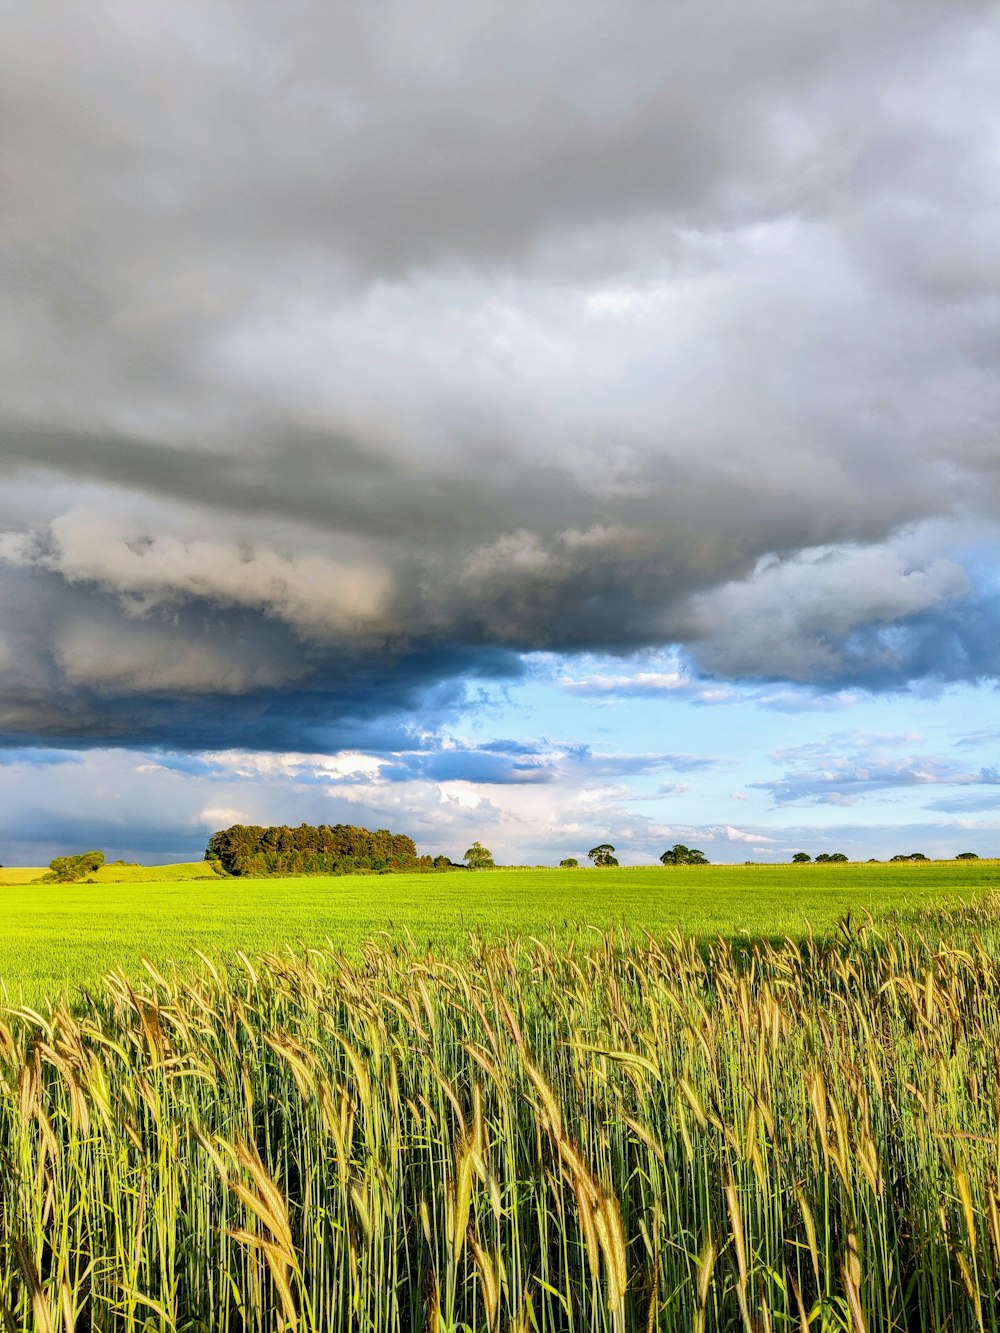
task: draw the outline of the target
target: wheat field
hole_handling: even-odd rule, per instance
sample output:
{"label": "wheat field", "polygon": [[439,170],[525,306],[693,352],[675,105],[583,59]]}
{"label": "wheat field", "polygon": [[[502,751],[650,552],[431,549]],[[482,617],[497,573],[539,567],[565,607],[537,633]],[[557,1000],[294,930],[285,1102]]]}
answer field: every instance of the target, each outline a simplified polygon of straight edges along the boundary
{"label": "wheat field", "polygon": [[817,1330],[994,1330],[1000,1327],[1000,1135],[1000,901],[925,913],[906,928],[852,921],[827,939],[702,946],[678,932],[660,940],[583,930],[573,939],[470,940],[462,958],[382,939],[349,958],[335,949],[292,949],[186,969],[150,967],[141,987],[112,974],[75,1009],[7,1009],[0,1023],[0,1310],[7,1330],[461,1330]]}

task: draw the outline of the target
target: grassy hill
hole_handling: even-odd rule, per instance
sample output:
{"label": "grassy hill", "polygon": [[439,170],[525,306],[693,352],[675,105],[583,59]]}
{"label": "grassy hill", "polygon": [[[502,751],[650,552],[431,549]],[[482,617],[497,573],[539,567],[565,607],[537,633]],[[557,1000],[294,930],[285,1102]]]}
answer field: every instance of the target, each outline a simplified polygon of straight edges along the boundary
{"label": "grassy hill", "polygon": [[[178,863],[156,866],[107,864],[86,877],[86,882],[105,883],[154,883],[209,879],[217,877],[211,865],[206,860],[187,863]],[[48,867],[0,867],[0,886],[30,884],[48,873]]]}
{"label": "grassy hill", "polygon": [[47,873],[47,867],[0,867],[0,886],[7,885],[16,885],[29,883]]}
{"label": "grassy hill", "polygon": [[219,878],[209,862],[202,860],[189,863],[177,863],[151,867],[139,865],[106,865],[86,877],[87,881],[98,883],[165,883]]}
{"label": "grassy hill", "polygon": [[994,861],[790,866],[730,866],[556,870],[538,869],[381,876],[247,880],[217,878],[204,862],[154,868],[108,867],[100,876],[129,873],[132,880],[40,886],[0,881],[0,981],[13,1001],[19,994],[33,1001],[64,988],[91,984],[116,967],[138,975],[143,953],[158,963],[193,961],[196,948],[214,956],[260,952],[284,941],[325,942],[352,948],[379,932],[411,932],[417,941],[461,949],[473,929],[483,936],[511,933],[567,936],[582,929],[624,924],[631,932],[661,934],[678,928],[701,937],[803,935],[809,928],[825,932],[847,911],[910,912],[935,900],[969,897],[1000,886],[1000,863]]}

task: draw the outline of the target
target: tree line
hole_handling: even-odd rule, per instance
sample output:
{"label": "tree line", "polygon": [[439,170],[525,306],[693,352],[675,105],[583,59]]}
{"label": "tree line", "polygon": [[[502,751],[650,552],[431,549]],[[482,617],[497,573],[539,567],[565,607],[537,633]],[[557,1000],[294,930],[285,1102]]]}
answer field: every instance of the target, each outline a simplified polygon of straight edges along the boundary
{"label": "tree line", "polygon": [[[805,852],[797,852],[791,857],[792,864],[827,863],[841,863],[846,862],[850,859],[843,853],[821,853],[813,857]],[[905,854],[896,854],[888,858],[890,862],[922,862],[930,860],[923,852],[912,852]],[[978,854],[972,852],[964,852],[956,855],[954,859],[959,860],[979,860]],[[870,858],[869,863],[878,863],[878,858]]]}
{"label": "tree line", "polygon": [[[204,858],[226,875],[249,877],[492,869],[496,867],[492,852],[477,840],[464,854],[465,865],[446,856],[417,855],[415,842],[407,835],[343,824],[312,826],[303,823],[299,827],[234,825],[211,835]],[[97,850],[53,859],[39,883],[73,883],[99,870],[105,863],[104,853]],[[711,864],[701,850],[676,843],[658,858],[664,866]],[[587,853],[588,859],[599,869],[619,866],[612,843],[600,843]],[[846,863],[849,859],[844,853],[795,853],[791,859],[794,864]],[[921,862],[930,859],[920,851],[891,856],[890,862]],[[559,861],[560,868],[578,868],[579,860],[571,857]],[[962,852],[954,859],[968,861],[980,859],[975,852]]]}
{"label": "tree line", "polygon": [[413,838],[384,829],[372,830],[345,824],[312,826],[303,823],[299,827],[234,825],[211,835],[204,859],[217,863],[227,874],[248,877],[321,874],[385,873],[451,868],[447,857],[418,856]]}

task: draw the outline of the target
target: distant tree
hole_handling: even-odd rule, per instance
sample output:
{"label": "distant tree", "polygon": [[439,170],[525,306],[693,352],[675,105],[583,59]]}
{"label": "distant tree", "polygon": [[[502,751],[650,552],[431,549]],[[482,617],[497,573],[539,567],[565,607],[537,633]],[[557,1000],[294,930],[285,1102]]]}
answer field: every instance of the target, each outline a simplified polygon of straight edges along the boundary
{"label": "distant tree", "polygon": [[910,859],[908,854],[895,854],[889,858],[890,862],[898,862],[907,861]]}
{"label": "distant tree", "polygon": [[701,865],[709,863],[703,852],[698,849],[691,849],[682,844],[677,844],[663,853],[659,859],[663,865]]}
{"label": "distant tree", "polygon": [[978,854],[971,852],[964,852],[957,855],[955,859],[970,860],[979,859]]}
{"label": "distant tree", "polygon": [[905,854],[896,854],[890,858],[890,862],[915,861],[924,861],[929,860],[927,856],[919,852]]}
{"label": "distant tree", "polygon": [[614,855],[615,849],[613,845],[605,843],[593,848],[586,854],[596,867],[604,867],[617,866],[619,862]]}
{"label": "distant tree", "polygon": [[848,859],[847,855],[839,852],[830,854],[829,861],[832,862],[846,863]]}
{"label": "distant tree", "polygon": [[792,863],[802,864],[811,862],[812,858],[810,854],[803,852],[797,852],[791,857]]}
{"label": "distant tree", "polygon": [[921,852],[912,852],[908,858],[912,861],[927,861],[929,858]]}
{"label": "distant tree", "polygon": [[579,865],[578,859],[570,857],[562,859],[559,863],[559,868],[577,868]]}
{"label": "distant tree", "polygon": [[464,854],[464,858],[470,869],[481,869],[494,868],[495,863],[491,852],[477,840]]}
{"label": "distant tree", "polygon": [[104,853],[100,851],[89,851],[75,856],[57,857],[50,862],[49,873],[41,878],[41,883],[72,883],[97,870],[106,863]]}

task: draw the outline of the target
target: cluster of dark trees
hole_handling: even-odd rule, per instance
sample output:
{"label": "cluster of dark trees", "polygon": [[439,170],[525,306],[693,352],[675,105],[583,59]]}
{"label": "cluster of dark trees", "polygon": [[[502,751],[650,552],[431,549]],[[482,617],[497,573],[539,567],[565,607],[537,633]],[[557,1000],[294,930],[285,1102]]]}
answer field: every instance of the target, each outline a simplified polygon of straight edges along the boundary
{"label": "cluster of dark trees", "polygon": [[54,858],[50,863],[49,872],[36,882],[47,883],[72,883],[81,879],[84,875],[97,871],[105,864],[105,856],[103,852],[94,850],[75,855]]}
{"label": "cluster of dark trees", "polygon": [[[907,854],[896,854],[889,858],[890,862],[918,862],[930,860],[927,856],[920,852],[914,852]],[[828,854],[820,853],[815,858],[815,863],[834,862],[845,862],[849,859],[845,854],[839,853]],[[793,863],[804,864],[812,862],[813,858],[805,852],[796,852],[791,859]],[[971,852],[964,852],[956,855],[955,859],[970,860],[979,859],[978,854]]]}
{"label": "cluster of dark trees", "polygon": [[702,865],[709,864],[707,857],[698,849],[692,849],[682,844],[677,844],[663,853],[659,859],[663,865]]}
{"label": "cluster of dark trees", "polygon": [[212,834],[204,858],[216,862],[230,875],[255,877],[273,875],[380,873],[453,868],[447,857],[418,856],[414,842],[410,837],[383,829],[375,831],[352,825],[301,826],[235,826]]}

